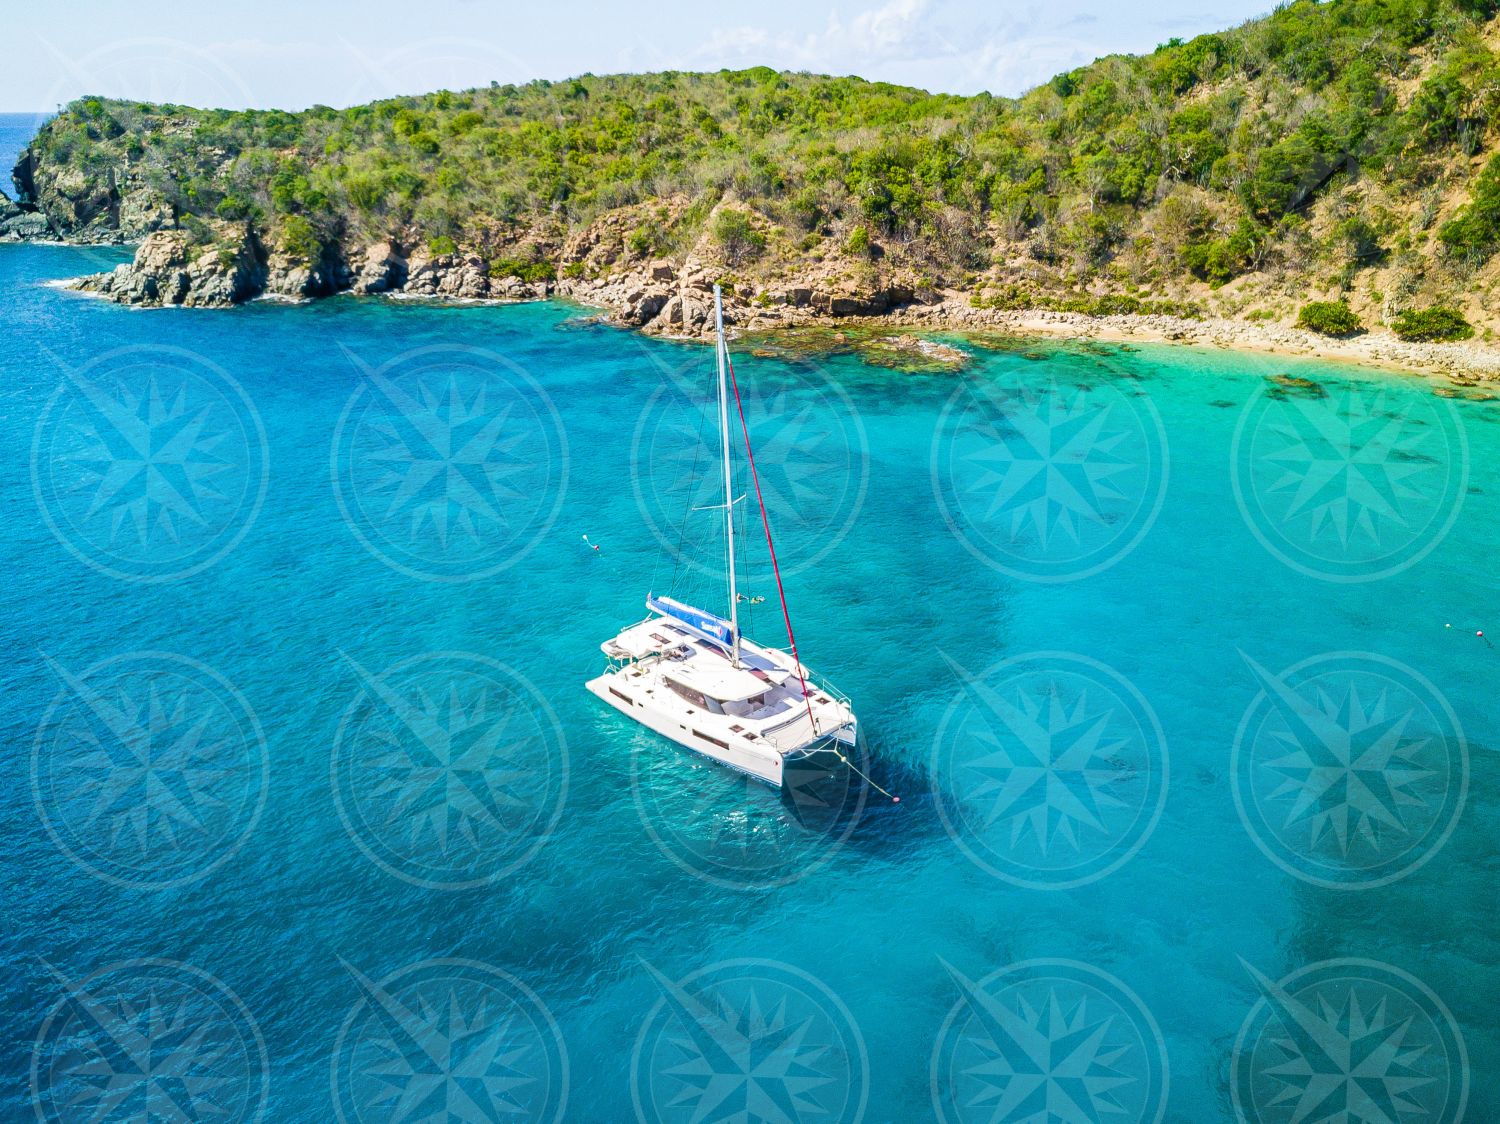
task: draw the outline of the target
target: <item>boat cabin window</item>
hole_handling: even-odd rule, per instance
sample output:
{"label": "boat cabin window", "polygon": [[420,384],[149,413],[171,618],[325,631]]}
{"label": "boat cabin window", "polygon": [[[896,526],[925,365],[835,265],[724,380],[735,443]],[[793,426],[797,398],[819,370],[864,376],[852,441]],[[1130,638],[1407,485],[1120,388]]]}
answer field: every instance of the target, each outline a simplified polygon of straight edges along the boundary
{"label": "boat cabin window", "polygon": [[693,705],[713,714],[724,714],[723,708],[718,700],[708,697],[667,677],[665,681],[668,687],[675,693]]}

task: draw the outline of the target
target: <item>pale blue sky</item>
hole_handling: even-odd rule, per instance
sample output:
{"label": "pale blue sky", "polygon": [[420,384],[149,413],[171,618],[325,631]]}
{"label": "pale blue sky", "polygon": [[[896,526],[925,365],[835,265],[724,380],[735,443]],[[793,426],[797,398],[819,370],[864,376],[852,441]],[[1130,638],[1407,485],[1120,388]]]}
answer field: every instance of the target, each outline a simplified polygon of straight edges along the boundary
{"label": "pale blue sky", "polygon": [[86,92],[212,106],[342,106],[389,95],[577,74],[755,65],[851,74],[957,93],[1018,93],[1057,73],[1106,53],[1147,51],[1165,39],[1233,26],[1269,8],[1269,0],[1157,0],[1149,5],[1111,0],[853,0],[831,3],[771,0],[731,5],[660,0],[651,3],[491,2],[484,0],[286,0],[184,4],[150,0],[75,0],[67,4],[7,4],[3,17],[6,65],[0,69],[0,110],[45,110]]}

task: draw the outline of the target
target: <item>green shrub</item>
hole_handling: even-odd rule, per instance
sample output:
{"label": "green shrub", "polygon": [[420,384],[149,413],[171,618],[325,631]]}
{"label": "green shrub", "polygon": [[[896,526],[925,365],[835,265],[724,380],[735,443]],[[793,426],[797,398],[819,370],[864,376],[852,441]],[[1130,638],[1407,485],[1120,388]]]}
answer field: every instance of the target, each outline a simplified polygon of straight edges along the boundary
{"label": "green shrub", "polygon": [[1391,324],[1393,331],[1402,340],[1420,342],[1448,342],[1471,338],[1475,334],[1473,328],[1457,309],[1439,306],[1421,310],[1411,310],[1401,313]]}
{"label": "green shrub", "polygon": [[765,250],[767,242],[765,236],[755,228],[749,215],[741,210],[721,210],[714,221],[713,234],[729,261],[734,264],[752,259]]}
{"label": "green shrub", "polygon": [[488,271],[491,278],[515,277],[529,283],[551,281],[556,279],[556,268],[549,262],[511,257],[495,259],[491,262]]}
{"label": "green shrub", "polygon": [[871,240],[867,227],[860,225],[854,228],[848,235],[844,244],[844,251],[853,256],[868,256],[871,248]]}
{"label": "green shrub", "polygon": [[1339,222],[1334,226],[1333,235],[1344,247],[1350,260],[1358,264],[1376,264],[1387,258],[1387,253],[1381,242],[1380,231],[1364,216],[1354,215]]}
{"label": "green shrub", "polygon": [[225,195],[218,203],[215,208],[215,212],[218,217],[231,220],[237,220],[258,219],[262,217],[260,210],[252,201],[238,194],[231,193]]}
{"label": "green shrub", "polygon": [[574,261],[567,264],[562,271],[562,276],[569,279],[580,279],[584,277],[586,272],[585,262],[579,261]]}
{"label": "green shrub", "polygon": [[1492,157],[1476,180],[1470,201],[1439,229],[1438,238],[1451,253],[1462,256],[1476,264],[1488,259],[1500,245],[1500,154]]}
{"label": "green shrub", "polygon": [[650,255],[655,251],[657,243],[656,236],[651,228],[643,226],[634,230],[627,236],[626,245],[630,252],[639,257],[645,257]]}
{"label": "green shrub", "polygon": [[311,222],[302,216],[292,215],[282,219],[279,241],[281,249],[291,256],[310,263],[321,257],[322,245],[316,231]]}
{"label": "green shrub", "polygon": [[204,220],[193,214],[188,213],[180,216],[179,221],[180,226],[186,234],[190,245],[202,245],[213,241],[215,237],[214,230]]}
{"label": "green shrub", "polygon": [[1192,273],[1216,288],[1249,270],[1253,265],[1257,248],[1263,234],[1260,228],[1248,218],[1242,218],[1234,233],[1224,238],[1190,244],[1183,250],[1183,260]]}
{"label": "green shrub", "polygon": [[1347,336],[1363,331],[1363,325],[1345,301],[1330,302],[1310,302],[1302,307],[1297,320],[1297,327],[1328,336]]}
{"label": "green shrub", "polygon": [[452,254],[458,250],[454,239],[447,235],[436,235],[429,239],[428,246],[429,252],[436,256]]}
{"label": "green shrub", "polygon": [[1203,308],[1192,302],[1158,299],[1144,299],[1129,295],[1060,294],[1039,292],[1023,284],[1006,283],[971,296],[970,302],[973,307],[1015,311],[1040,310],[1076,313],[1095,316],[1122,315],[1158,315],[1194,319],[1202,318]]}

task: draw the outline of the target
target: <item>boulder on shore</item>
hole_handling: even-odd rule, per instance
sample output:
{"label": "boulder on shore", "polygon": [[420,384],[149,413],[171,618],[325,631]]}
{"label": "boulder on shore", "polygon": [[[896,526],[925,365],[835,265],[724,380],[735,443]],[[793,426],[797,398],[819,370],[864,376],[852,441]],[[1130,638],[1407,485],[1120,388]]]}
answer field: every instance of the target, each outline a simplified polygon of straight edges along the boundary
{"label": "boulder on shore", "polygon": [[123,304],[225,307],[241,302],[263,291],[267,271],[258,241],[247,229],[224,225],[215,241],[205,244],[194,244],[186,232],[179,230],[156,231],[145,238],[131,263],[117,266],[113,271],[81,278],[74,287],[98,293]]}
{"label": "boulder on shore", "polygon": [[350,289],[357,294],[379,294],[401,288],[406,282],[408,274],[407,262],[395,245],[388,241],[369,244],[351,263],[352,274]]}
{"label": "boulder on shore", "polygon": [[40,240],[54,237],[53,232],[45,216],[34,208],[16,203],[0,192],[0,240],[5,242]]}
{"label": "boulder on shore", "polygon": [[266,277],[264,288],[266,292],[296,299],[307,299],[330,295],[348,287],[351,274],[348,266],[339,255],[336,247],[325,248],[318,258],[310,260],[300,255],[279,250],[271,253],[266,263]]}
{"label": "boulder on shore", "polygon": [[461,253],[450,253],[426,257],[415,256],[410,263],[404,291],[416,295],[465,299],[478,299],[490,296],[490,281],[484,260],[476,255]]}

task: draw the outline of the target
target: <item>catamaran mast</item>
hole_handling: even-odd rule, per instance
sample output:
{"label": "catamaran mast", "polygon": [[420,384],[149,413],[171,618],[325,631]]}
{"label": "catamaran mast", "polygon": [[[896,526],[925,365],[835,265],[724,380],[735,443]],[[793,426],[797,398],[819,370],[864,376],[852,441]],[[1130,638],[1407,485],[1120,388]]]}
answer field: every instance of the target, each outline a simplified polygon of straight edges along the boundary
{"label": "catamaran mast", "polygon": [[738,625],[738,597],[737,593],[734,536],[734,499],[732,489],[732,467],[730,459],[730,447],[726,366],[726,345],[723,326],[721,287],[716,283],[714,289],[719,405],[724,485],[728,573],[729,615],[732,633],[731,663],[738,668],[740,660],[740,635]]}

